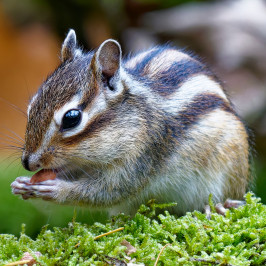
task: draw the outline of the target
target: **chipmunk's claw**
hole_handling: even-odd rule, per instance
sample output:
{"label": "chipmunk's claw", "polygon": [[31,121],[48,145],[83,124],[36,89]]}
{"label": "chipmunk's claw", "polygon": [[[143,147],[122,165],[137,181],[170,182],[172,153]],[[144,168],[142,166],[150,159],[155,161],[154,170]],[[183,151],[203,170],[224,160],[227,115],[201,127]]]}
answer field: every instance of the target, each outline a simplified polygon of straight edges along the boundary
{"label": "chipmunk's claw", "polygon": [[30,182],[30,178],[28,177],[19,177],[11,184],[12,192],[12,193],[17,195],[21,195],[23,199],[36,198],[41,198],[44,200],[53,200],[55,191],[57,190],[58,183],[61,182],[56,179],[54,180],[48,180],[33,184]]}
{"label": "chipmunk's claw", "polygon": [[246,202],[244,201],[237,200],[227,199],[224,204],[224,207],[228,209],[231,208],[237,208],[241,206],[246,204]]}
{"label": "chipmunk's claw", "polygon": [[[215,209],[217,213],[222,215],[225,216],[227,208],[228,209],[233,208],[237,208],[243,205],[247,202],[238,200],[227,199],[224,204],[219,203],[215,205]],[[211,217],[211,209],[209,205],[206,205],[204,209],[204,213],[206,214],[207,219],[210,219]]]}

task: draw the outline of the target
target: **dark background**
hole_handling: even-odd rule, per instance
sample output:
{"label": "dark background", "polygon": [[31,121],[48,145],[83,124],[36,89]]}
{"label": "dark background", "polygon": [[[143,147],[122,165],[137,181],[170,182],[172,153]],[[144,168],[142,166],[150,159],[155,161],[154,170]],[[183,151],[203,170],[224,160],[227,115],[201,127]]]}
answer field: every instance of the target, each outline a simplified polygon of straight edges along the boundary
{"label": "dark background", "polygon": [[[55,1],[51,0],[1,0],[0,5],[0,133],[1,152],[0,165],[0,233],[19,233],[21,224],[26,222],[28,234],[35,235],[43,224],[49,223],[53,226],[63,226],[72,219],[74,211],[74,207],[52,206],[47,203],[35,201],[23,201],[11,194],[10,184],[18,175],[29,174],[22,169],[19,158],[21,153],[12,150],[12,146],[23,140],[26,119],[18,109],[26,110],[28,100],[48,74],[59,64],[60,46],[69,28],[75,29],[79,43],[85,49],[94,49],[108,38],[115,38],[121,43],[124,54],[144,49],[154,45],[169,42],[178,47],[193,51],[214,70],[223,82],[239,113],[244,119],[254,134],[255,170],[257,176],[255,192],[266,204],[266,74],[266,5],[264,0],[208,1],[160,0],[100,0],[96,1],[80,0]],[[76,208],[77,220],[85,222],[103,221],[107,218],[104,212],[91,213],[86,209]]]}

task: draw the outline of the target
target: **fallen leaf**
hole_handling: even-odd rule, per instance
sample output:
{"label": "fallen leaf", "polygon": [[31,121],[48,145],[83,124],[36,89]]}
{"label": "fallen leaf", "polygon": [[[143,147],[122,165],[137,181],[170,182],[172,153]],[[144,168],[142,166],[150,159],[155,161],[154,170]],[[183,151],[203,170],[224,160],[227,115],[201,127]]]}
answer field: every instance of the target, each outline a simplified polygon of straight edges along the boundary
{"label": "fallen leaf", "polygon": [[136,252],[137,251],[135,247],[131,245],[128,241],[124,240],[121,242],[121,246],[122,245],[127,247],[126,251],[125,251],[127,255],[129,255]]}

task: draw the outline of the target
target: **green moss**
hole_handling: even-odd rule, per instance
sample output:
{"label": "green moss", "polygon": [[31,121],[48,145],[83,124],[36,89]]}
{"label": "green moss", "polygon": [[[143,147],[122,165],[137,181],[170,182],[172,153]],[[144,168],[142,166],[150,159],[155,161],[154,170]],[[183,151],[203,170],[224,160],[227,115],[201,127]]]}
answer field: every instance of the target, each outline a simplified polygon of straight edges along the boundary
{"label": "green moss", "polygon": [[[157,265],[261,265],[266,263],[266,206],[261,203],[259,199],[249,193],[245,196],[247,204],[227,212],[225,217],[214,213],[209,221],[205,215],[199,212],[187,213],[184,217],[176,218],[167,211],[163,214],[155,216],[155,208],[164,207],[151,202],[146,206],[141,206],[140,210],[132,219],[122,214],[114,217],[107,224],[95,223],[90,226],[73,221],[65,228],[55,228],[51,231],[46,225],[34,240],[26,236],[23,229],[19,238],[6,234],[0,235],[0,264],[4,264],[21,259],[23,253],[27,251],[33,254],[37,250],[43,255],[37,259],[43,265],[104,265],[108,262],[113,263],[118,260],[126,262],[133,259],[136,264],[154,265],[155,261],[164,246]],[[130,244],[136,248],[136,252],[129,255],[126,254],[126,247],[120,244],[123,240],[127,240]],[[121,227],[125,229],[95,240],[94,237]]]}

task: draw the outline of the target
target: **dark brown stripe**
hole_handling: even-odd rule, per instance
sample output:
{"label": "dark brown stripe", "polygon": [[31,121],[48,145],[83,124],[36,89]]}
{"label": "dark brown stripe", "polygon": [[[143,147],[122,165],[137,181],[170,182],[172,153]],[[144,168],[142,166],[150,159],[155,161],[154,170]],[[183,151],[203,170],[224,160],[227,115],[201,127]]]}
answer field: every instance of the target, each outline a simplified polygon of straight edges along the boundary
{"label": "dark brown stripe", "polygon": [[[147,133],[151,141],[147,145],[147,149],[140,156],[137,160],[135,168],[137,173],[150,174],[149,170],[157,172],[161,170],[165,160],[169,158],[173,152],[176,153],[177,146],[186,138],[190,128],[194,125],[205,115],[216,109],[221,109],[227,112],[235,114],[235,113],[231,106],[222,98],[214,94],[203,94],[196,97],[192,102],[187,105],[185,109],[176,116],[164,113],[158,113],[156,117],[152,116],[155,110],[152,111],[147,108],[145,117],[147,117]],[[160,125],[160,129],[153,126],[155,125]]]}
{"label": "dark brown stripe", "polygon": [[228,102],[227,102],[221,97],[217,95],[213,94],[202,94],[194,98],[192,102],[187,105],[185,109],[178,114],[178,116],[173,118],[176,123],[173,128],[174,136],[178,138],[184,135],[189,128],[194,125],[205,115],[211,112],[216,109],[220,109],[233,114],[236,115],[235,112]]}
{"label": "dark brown stripe", "polygon": [[83,93],[83,97],[80,102],[79,107],[81,110],[85,110],[85,109],[90,107],[91,104],[95,98],[98,94],[100,89],[99,87],[101,86],[93,73],[92,72],[89,83],[88,82],[89,86],[88,88],[84,88]]}
{"label": "dark brown stripe", "polygon": [[173,63],[167,71],[159,72],[156,78],[152,84],[151,82],[151,88],[156,92],[163,96],[168,96],[177,91],[180,86],[191,77],[199,74],[203,74],[213,78],[214,76],[212,72],[208,68],[198,61],[191,59],[186,59]]}

